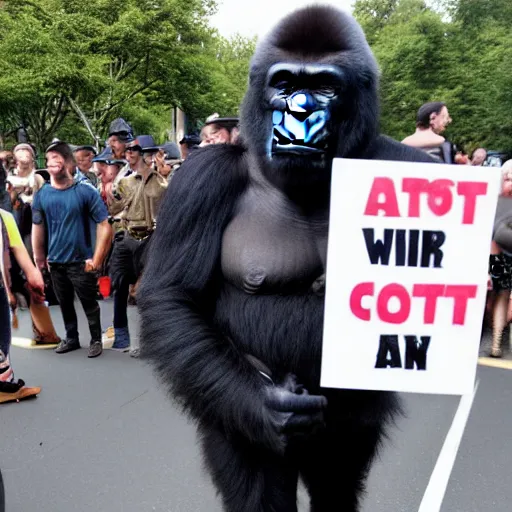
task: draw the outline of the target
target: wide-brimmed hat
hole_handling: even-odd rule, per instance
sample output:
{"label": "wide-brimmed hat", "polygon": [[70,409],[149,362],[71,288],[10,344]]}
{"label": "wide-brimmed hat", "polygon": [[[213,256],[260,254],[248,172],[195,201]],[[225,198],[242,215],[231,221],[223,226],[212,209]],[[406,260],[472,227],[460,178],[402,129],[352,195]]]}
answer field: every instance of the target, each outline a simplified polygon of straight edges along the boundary
{"label": "wide-brimmed hat", "polygon": [[154,139],[151,135],[138,135],[135,139],[131,141],[126,145],[126,149],[132,149],[136,148],[142,153],[155,153],[160,150],[160,146],[157,146]]}
{"label": "wide-brimmed hat", "polygon": [[177,144],[172,142],[167,142],[160,146],[160,149],[164,150],[165,156],[165,160],[174,160],[179,159],[181,158],[181,154],[179,148]]}
{"label": "wide-brimmed hat", "polygon": [[109,137],[114,135],[118,137],[121,141],[126,143],[131,141],[134,139],[132,127],[122,118],[118,118],[111,122],[109,129],[108,135]]}
{"label": "wide-brimmed hat", "polygon": [[92,162],[106,163],[111,160],[112,160],[114,156],[112,151],[110,147],[108,145],[103,151],[92,159]]}
{"label": "wide-brimmed hat", "polygon": [[210,125],[214,124],[220,126],[229,130],[231,130],[239,125],[239,121],[240,121],[238,117],[221,117],[217,114],[213,114],[206,119],[204,126]]}
{"label": "wide-brimmed hat", "polygon": [[201,141],[200,137],[196,134],[188,134],[183,137],[179,142],[179,144],[185,144],[190,147],[191,146],[198,145],[202,142]]}

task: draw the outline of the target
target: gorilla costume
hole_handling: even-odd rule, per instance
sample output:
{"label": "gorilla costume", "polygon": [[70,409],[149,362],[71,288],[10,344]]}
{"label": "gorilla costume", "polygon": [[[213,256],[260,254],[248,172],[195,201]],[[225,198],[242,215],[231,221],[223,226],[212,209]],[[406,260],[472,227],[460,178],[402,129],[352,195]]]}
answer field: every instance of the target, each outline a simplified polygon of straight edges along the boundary
{"label": "gorilla costume", "polygon": [[331,170],[333,157],[433,162],[428,155],[378,134],[378,68],[361,29],[352,17],[334,8],[315,6],[299,10],[283,19],[257,49],[251,63],[250,82],[241,110],[241,133],[244,143],[237,145],[212,145],[197,151],[186,160],[170,186],[161,209],[138,299],[142,317],[141,356],[149,361],[170,394],[197,423],[206,464],[228,512],[297,512],[297,485],[299,474],[309,491],[312,511],[356,512],[369,468],[388,426],[401,409],[394,393],[319,388],[320,377]]}

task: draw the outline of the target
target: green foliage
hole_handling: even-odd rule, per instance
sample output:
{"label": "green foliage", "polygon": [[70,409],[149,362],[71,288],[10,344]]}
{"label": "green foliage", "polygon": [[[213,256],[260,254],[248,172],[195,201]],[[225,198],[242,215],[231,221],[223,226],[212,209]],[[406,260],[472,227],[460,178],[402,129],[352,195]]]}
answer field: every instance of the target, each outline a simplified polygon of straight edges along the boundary
{"label": "green foliage", "polygon": [[399,140],[415,131],[415,114],[420,105],[428,101],[445,101],[454,121],[445,135],[469,153],[478,146],[494,149],[512,149],[512,80],[512,45],[507,35],[512,19],[512,2],[508,0],[442,0],[426,2],[422,0],[356,0],[354,14],[363,27],[381,68],[381,92],[382,128],[384,132]]}
{"label": "green foliage", "polygon": [[[152,133],[162,138],[170,124],[171,107],[180,106],[194,122],[214,112],[235,112],[245,88],[248,59],[255,42],[239,38],[229,41],[220,38],[208,25],[208,18],[215,10],[215,2],[211,0],[56,0],[7,0],[0,3],[0,68],[0,142],[20,126],[27,126],[31,140],[42,148],[55,136],[74,142],[93,141],[90,131],[99,138],[104,138],[111,119],[121,115],[129,121],[137,132]],[[90,130],[81,121],[85,118],[90,123]],[[245,62],[232,61],[244,57]]]}

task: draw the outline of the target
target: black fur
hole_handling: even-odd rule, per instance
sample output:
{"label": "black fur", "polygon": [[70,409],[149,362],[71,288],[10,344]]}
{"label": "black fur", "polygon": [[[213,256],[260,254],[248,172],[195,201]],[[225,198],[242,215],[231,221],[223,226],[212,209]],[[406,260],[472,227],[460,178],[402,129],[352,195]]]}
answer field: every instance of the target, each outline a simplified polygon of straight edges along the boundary
{"label": "black fur", "polygon": [[[265,77],[269,66],[276,62],[305,59],[333,63],[344,68],[348,91],[339,114],[339,141],[335,156],[371,159],[433,162],[429,155],[378,135],[377,68],[359,27],[350,17],[331,8],[307,8],[285,19],[255,53],[251,73],[251,82],[242,111],[242,135],[248,147],[220,145],[197,150],[186,160],[174,178],[160,210],[157,229],[150,242],[149,257],[137,298],[142,317],[141,356],[151,363],[169,393],[199,425],[206,463],[228,512],[296,512],[297,477],[300,473],[310,492],[312,512],[338,510],[356,512],[368,470],[389,425],[400,411],[400,404],[394,393],[320,389],[319,385],[324,301],[320,275],[316,275],[312,286],[304,287],[298,275],[296,283],[285,283],[277,293],[249,293],[226,280],[220,263],[226,227],[240,214],[242,200],[254,184],[254,173],[275,165],[265,157],[264,144],[270,130],[269,109],[265,99]],[[305,227],[310,216],[328,207],[328,180],[320,179],[318,189],[308,189],[289,200],[290,206],[304,212]],[[309,163],[292,160],[287,169],[299,171]],[[263,367],[277,385],[271,387],[258,371]],[[316,403],[309,412],[303,409],[310,400],[302,391],[302,385]],[[263,363],[257,368],[245,357],[249,354]],[[291,373],[299,385],[285,388]],[[330,177],[330,163],[317,171]],[[249,240],[251,233],[240,233],[241,240]],[[302,47],[300,33],[307,46]],[[301,200],[310,201],[308,208]]]}

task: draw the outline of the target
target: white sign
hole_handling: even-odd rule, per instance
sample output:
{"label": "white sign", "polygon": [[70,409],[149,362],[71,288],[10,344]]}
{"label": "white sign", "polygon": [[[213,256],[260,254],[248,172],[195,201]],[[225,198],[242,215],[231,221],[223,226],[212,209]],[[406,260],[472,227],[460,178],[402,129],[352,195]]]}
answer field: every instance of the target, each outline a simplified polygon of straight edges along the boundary
{"label": "white sign", "polygon": [[322,387],[461,395],[473,391],[486,295],[490,245],[497,200],[501,185],[501,170],[496,168],[422,163],[336,159],[333,164],[321,383]]}

